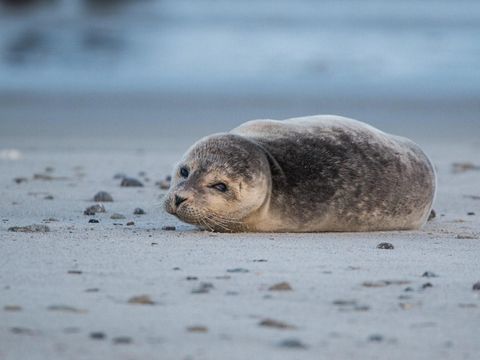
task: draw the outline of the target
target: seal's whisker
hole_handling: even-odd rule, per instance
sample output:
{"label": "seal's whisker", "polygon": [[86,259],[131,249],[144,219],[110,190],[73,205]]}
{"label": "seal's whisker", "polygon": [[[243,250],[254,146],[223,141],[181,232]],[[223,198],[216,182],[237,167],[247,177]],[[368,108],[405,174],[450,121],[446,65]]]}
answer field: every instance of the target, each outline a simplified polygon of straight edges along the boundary
{"label": "seal's whisker", "polygon": [[211,217],[207,218],[212,222],[213,222],[213,224],[222,228],[229,232],[231,231],[231,229],[227,227],[227,225],[215,220],[215,219]]}
{"label": "seal's whisker", "polygon": [[217,220],[221,220],[225,222],[230,223],[243,224],[243,222],[227,218],[217,214],[211,213],[210,216],[212,216]]}

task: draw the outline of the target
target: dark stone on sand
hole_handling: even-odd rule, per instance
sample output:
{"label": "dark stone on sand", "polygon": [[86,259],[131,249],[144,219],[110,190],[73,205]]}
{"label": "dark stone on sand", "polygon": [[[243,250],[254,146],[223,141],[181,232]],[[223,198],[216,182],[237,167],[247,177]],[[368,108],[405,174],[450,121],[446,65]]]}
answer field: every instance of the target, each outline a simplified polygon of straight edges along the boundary
{"label": "dark stone on sand", "polygon": [[70,274],[74,274],[78,275],[84,273],[80,270],[70,270],[66,273]]}
{"label": "dark stone on sand", "polygon": [[427,271],[423,273],[422,276],[422,277],[433,278],[437,277],[439,276],[434,273],[430,271]]}
{"label": "dark stone on sand", "polygon": [[176,229],[176,227],[175,226],[167,225],[165,226],[164,227],[163,225],[162,230],[171,231],[175,231]]}
{"label": "dark stone on sand", "polygon": [[269,260],[263,259],[254,259],[253,262],[266,262]]}
{"label": "dark stone on sand", "polygon": [[386,249],[390,250],[395,248],[394,247],[393,244],[385,242],[381,242],[383,243],[378,244],[376,248],[379,249]]}
{"label": "dark stone on sand", "polygon": [[24,335],[35,335],[35,331],[32,330],[32,329],[20,327],[14,327],[10,328],[10,331],[15,334]]}
{"label": "dark stone on sand", "polygon": [[4,307],[4,311],[15,312],[22,311],[22,307],[18,305],[5,305]]}
{"label": "dark stone on sand", "polygon": [[452,164],[452,169],[453,173],[463,173],[469,171],[471,171],[480,170],[480,166],[478,166],[470,162],[458,162]]}
{"label": "dark stone on sand", "polygon": [[478,239],[478,237],[472,234],[468,234],[464,233],[462,234],[457,234],[456,237],[458,239],[470,239],[468,240],[474,239]]}
{"label": "dark stone on sand", "polygon": [[127,218],[123,215],[118,213],[113,213],[115,214],[112,214],[110,218],[116,220],[120,219],[124,219]]}
{"label": "dark stone on sand", "polygon": [[132,221],[130,221],[125,224],[128,226],[132,226],[136,224]]}
{"label": "dark stone on sand", "polygon": [[34,233],[43,232],[41,233],[49,232],[50,230],[49,226],[44,225],[32,224],[34,225],[22,226],[18,226],[10,227],[7,231],[16,232]]}
{"label": "dark stone on sand", "polygon": [[91,219],[90,218],[89,223],[99,223],[99,220],[95,219]]}
{"label": "dark stone on sand", "polygon": [[473,285],[472,290],[476,291],[480,291],[480,281],[478,282],[477,282]]}
{"label": "dark stone on sand", "polygon": [[227,269],[227,272],[232,273],[248,273],[249,271],[248,269],[242,268],[235,268],[231,269]]}
{"label": "dark stone on sand", "polygon": [[106,336],[103,332],[91,332],[89,335],[90,338],[96,340],[103,340],[107,337]]}
{"label": "dark stone on sand", "polygon": [[279,329],[286,329],[284,330],[291,329],[295,329],[296,327],[290,324],[280,321],[272,319],[267,319],[269,318],[262,320],[261,320],[258,325],[264,327],[274,328]]}
{"label": "dark stone on sand", "polygon": [[428,283],[425,283],[422,285],[422,289],[424,289],[428,288],[433,287],[433,283],[432,285],[430,282],[426,282]]}
{"label": "dark stone on sand", "polygon": [[435,217],[436,219],[436,213],[434,209],[432,209],[430,213],[427,221],[430,221],[434,219]]}
{"label": "dark stone on sand", "polygon": [[194,276],[188,276],[187,275],[186,280],[190,281],[194,281],[198,280],[198,277]]}
{"label": "dark stone on sand", "polygon": [[208,328],[205,326],[200,325],[196,325],[194,326],[190,326],[186,328],[187,332],[194,333],[206,333],[208,332]]}
{"label": "dark stone on sand", "polygon": [[99,191],[96,195],[95,193],[93,200],[96,202],[113,202],[113,198],[108,192],[104,191]]}
{"label": "dark stone on sand", "polygon": [[291,291],[293,290],[289,283],[287,282],[280,282],[269,287],[269,291]]}
{"label": "dark stone on sand", "polygon": [[373,342],[382,342],[384,338],[383,337],[382,335],[378,334],[373,334],[368,337],[368,341]]}
{"label": "dark stone on sand", "polygon": [[149,305],[154,305],[155,303],[151,298],[149,295],[137,295],[139,296],[134,296],[129,299],[128,302],[130,304]]}
{"label": "dark stone on sand", "polygon": [[96,292],[98,292],[101,290],[98,288],[89,288],[84,291],[86,292],[92,293]]}
{"label": "dark stone on sand", "polygon": [[66,305],[51,305],[47,307],[47,310],[51,311],[55,311],[69,313],[73,313],[80,314],[87,313],[87,310],[83,309],[76,308],[72,306]]}
{"label": "dark stone on sand", "polygon": [[144,186],[143,183],[138,180],[134,178],[130,178],[127,177],[123,178],[120,185],[123,187],[142,187]]}
{"label": "dark stone on sand", "polygon": [[55,198],[51,195],[48,195],[43,198],[46,200],[52,200]]}
{"label": "dark stone on sand", "polygon": [[28,182],[28,179],[25,177],[16,177],[15,179],[14,177],[14,181],[16,184],[20,184],[24,182]]}
{"label": "dark stone on sand", "polygon": [[213,289],[214,289],[214,285],[211,283],[207,282],[203,282],[199,284],[199,286],[193,289],[192,289],[191,293],[194,294],[203,294],[211,292],[209,291]]}
{"label": "dark stone on sand", "polygon": [[282,340],[279,344],[280,347],[296,349],[306,349],[307,347],[306,345],[299,340],[297,339],[284,339],[286,340]]}
{"label": "dark stone on sand", "polygon": [[141,208],[135,208],[133,214],[136,215],[143,215],[147,213]]}
{"label": "dark stone on sand", "polygon": [[468,212],[467,215],[470,216],[474,216],[475,214],[475,212]]}
{"label": "dark stone on sand", "polygon": [[131,344],[133,341],[133,339],[129,337],[125,336],[120,336],[112,339],[113,343],[116,344]]}
{"label": "dark stone on sand", "polygon": [[334,301],[333,300],[333,305],[340,306],[355,306],[357,305],[357,301],[355,300],[347,300],[339,299]]}
{"label": "dark stone on sand", "polygon": [[97,213],[102,213],[106,212],[106,211],[105,207],[101,204],[97,204],[90,206],[84,210],[84,215],[91,216],[96,214]]}

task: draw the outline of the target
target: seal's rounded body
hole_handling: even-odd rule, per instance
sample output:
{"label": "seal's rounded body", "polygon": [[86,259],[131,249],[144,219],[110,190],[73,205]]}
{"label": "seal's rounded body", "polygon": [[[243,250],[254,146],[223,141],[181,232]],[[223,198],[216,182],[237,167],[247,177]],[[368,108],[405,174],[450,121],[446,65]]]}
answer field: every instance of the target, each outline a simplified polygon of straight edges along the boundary
{"label": "seal's rounded body", "polygon": [[403,230],[419,228],[427,221],[435,194],[436,180],[434,169],[429,159],[417,145],[408,139],[388,134],[358,121],[337,116],[312,116],[281,121],[271,120],[256,120],[247,122],[228,133],[215,135],[202,139],[191,147],[177,168],[170,191],[165,200],[165,209],[187,222],[215,231],[308,232]]}

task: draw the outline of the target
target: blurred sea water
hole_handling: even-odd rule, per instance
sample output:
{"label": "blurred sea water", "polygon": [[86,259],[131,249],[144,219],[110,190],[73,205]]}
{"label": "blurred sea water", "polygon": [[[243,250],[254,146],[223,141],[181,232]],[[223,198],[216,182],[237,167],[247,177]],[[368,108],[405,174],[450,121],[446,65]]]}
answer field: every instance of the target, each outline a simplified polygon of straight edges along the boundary
{"label": "blurred sea water", "polygon": [[410,0],[402,1],[366,0],[295,0],[246,0],[242,1],[214,0],[110,1],[52,0],[31,9],[16,10],[4,4],[0,12],[0,91],[20,90],[99,91],[137,91],[151,90],[225,93],[306,92],[364,94],[405,94],[423,96],[480,94],[480,2],[476,0]]}
{"label": "blurred sea water", "polygon": [[186,144],[205,134],[227,130],[247,120],[257,118],[282,118],[323,113],[339,114],[366,121],[385,130],[420,139],[480,138],[480,0],[412,0],[396,1],[374,0],[6,0],[0,0],[0,144],[16,146],[22,141],[28,146],[44,137],[47,144],[72,145],[72,137],[78,137],[80,146],[94,146],[84,140],[98,138],[97,144],[104,145],[107,138],[128,146],[149,140],[157,147],[159,137],[172,144],[183,136]]}

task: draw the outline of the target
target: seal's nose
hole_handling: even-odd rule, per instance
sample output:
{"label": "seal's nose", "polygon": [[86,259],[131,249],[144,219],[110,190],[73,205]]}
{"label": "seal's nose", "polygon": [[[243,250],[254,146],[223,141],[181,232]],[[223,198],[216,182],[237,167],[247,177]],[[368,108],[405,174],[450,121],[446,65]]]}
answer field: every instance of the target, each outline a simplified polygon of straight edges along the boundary
{"label": "seal's nose", "polygon": [[178,195],[175,195],[175,204],[177,207],[182,203],[188,199],[182,197]]}

